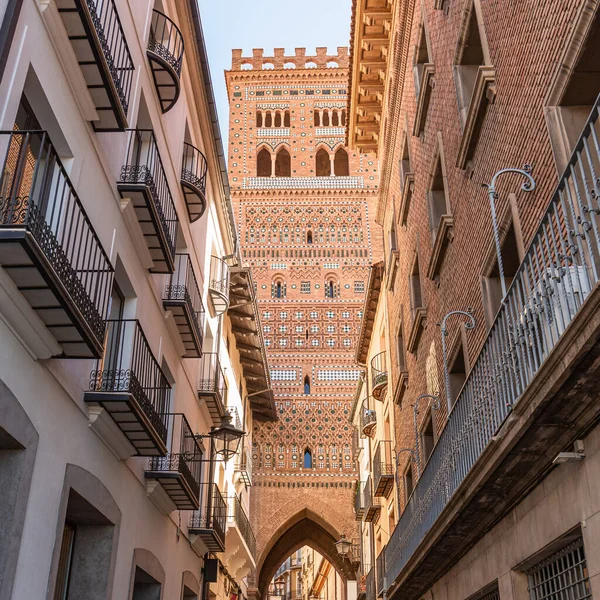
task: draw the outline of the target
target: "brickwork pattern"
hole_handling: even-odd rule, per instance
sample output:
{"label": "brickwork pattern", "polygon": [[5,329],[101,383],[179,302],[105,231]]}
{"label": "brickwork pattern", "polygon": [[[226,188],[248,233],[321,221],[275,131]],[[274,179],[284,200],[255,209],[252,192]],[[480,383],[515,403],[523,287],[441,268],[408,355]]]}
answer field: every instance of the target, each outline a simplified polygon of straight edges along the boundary
{"label": "brickwork pattern", "polygon": [[[396,70],[406,68],[405,74],[393,73],[397,81],[404,81],[395,113],[386,114],[390,125],[384,135],[395,140],[394,147],[387,148],[390,179],[382,184],[388,201],[383,214],[384,230],[389,233],[394,219],[400,260],[399,267],[388,298],[392,380],[389,393],[394,393],[400,374],[396,334],[401,323],[406,343],[413,321],[410,299],[409,281],[414,261],[418,255],[423,301],[427,311],[426,326],[414,353],[406,353],[406,369],[409,374],[408,388],[401,399],[404,409],[396,408],[396,447],[414,447],[412,411],[407,409],[421,393],[440,393],[442,409],[434,413],[436,432],[440,431],[446,418],[440,329],[436,326],[450,310],[473,308],[477,323],[476,329],[466,333],[467,363],[475,360],[487,334],[483,308],[481,280],[485,262],[493,252],[491,216],[486,191],[483,187],[499,169],[532,163],[537,190],[529,194],[520,191],[521,180],[512,175],[500,181],[497,209],[501,223],[509,211],[510,194],[514,193],[525,249],[535,231],[557,181],[557,174],[544,115],[544,104],[572,23],[582,2],[578,0],[554,0],[542,3],[509,3],[499,0],[480,2],[483,25],[492,64],[496,71],[496,98],[487,111],[472,161],[464,171],[455,166],[462,133],[453,67],[464,10],[471,2],[448,1],[446,10],[435,10],[432,1],[421,3],[404,0],[397,3],[409,42],[396,47],[392,63]],[[442,142],[448,202],[453,220],[452,240],[449,244],[437,277],[430,279],[425,276],[433,248],[427,205],[427,192],[434,155]],[[435,66],[435,82],[423,132],[419,137],[412,135],[417,106],[411,66],[423,21],[429,42],[431,60]],[[397,222],[402,194],[399,165],[405,136],[407,136],[415,187],[404,227]],[[451,321],[448,342],[450,350],[458,345],[460,324]],[[406,452],[401,459],[400,468],[404,468],[410,456]],[[421,423],[428,417],[428,411],[420,410]]]}

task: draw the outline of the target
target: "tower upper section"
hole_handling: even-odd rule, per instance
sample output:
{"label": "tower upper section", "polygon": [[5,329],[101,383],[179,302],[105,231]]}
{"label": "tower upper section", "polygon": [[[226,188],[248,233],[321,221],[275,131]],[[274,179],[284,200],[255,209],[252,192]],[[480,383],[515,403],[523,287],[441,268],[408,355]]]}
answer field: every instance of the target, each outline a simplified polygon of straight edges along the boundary
{"label": "tower upper section", "polygon": [[254,49],[251,56],[244,56],[241,50],[232,50],[232,68],[225,73],[230,104],[229,167],[230,183],[234,191],[239,193],[270,190],[277,198],[279,190],[287,195],[292,190],[298,195],[314,195],[315,191],[327,195],[346,195],[346,190],[364,190],[365,194],[376,193],[378,181],[376,158],[349,151],[344,146],[347,116],[346,111],[348,87],[348,48],[337,48],[337,54],[328,54],[326,48],[317,48],[315,55],[307,55],[305,48],[298,48],[293,56],[285,55],[283,48],[275,49],[273,56],[265,56],[263,49]]}

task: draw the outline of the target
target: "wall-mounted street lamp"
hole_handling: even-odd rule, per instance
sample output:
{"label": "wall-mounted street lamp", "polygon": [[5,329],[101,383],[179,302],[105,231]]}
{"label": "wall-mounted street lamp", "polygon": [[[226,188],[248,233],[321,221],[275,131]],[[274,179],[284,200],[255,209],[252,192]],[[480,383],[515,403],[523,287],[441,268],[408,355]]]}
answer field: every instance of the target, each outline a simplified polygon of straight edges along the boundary
{"label": "wall-mounted street lamp", "polygon": [[491,211],[494,239],[496,250],[499,275],[501,281],[502,297],[504,301],[507,291],[503,267],[501,252],[501,245],[495,205],[495,201],[498,197],[496,190],[496,183],[499,176],[508,173],[514,173],[519,174],[525,177],[526,181],[521,185],[521,189],[526,192],[530,192],[534,190],[536,185],[535,181],[531,175],[532,167],[530,164],[525,164],[522,169],[512,168],[508,168],[500,170],[494,175],[490,184],[482,184],[487,188]]}
{"label": "wall-mounted street lamp", "polygon": [[221,458],[225,463],[237,453],[241,439],[245,435],[244,431],[239,429],[232,424],[232,415],[228,413],[222,417],[221,424],[217,427],[212,427],[209,434],[211,441],[211,454],[216,458]]}
{"label": "wall-mounted street lamp", "polygon": [[343,557],[347,557],[350,553],[352,549],[353,544],[350,540],[349,541],[343,533],[339,539],[335,544],[336,549],[339,555]]}

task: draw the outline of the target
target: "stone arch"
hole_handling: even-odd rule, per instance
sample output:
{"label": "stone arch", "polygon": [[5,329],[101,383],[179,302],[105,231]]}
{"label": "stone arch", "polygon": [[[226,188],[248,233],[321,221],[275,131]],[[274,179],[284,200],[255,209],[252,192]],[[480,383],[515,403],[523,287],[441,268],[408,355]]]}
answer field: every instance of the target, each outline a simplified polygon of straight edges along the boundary
{"label": "stone arch", "polygon": [[[349,562],[341,557],[335,548],[335,543],[344,532],[324,518],[323,515],[331,514],[331,510],[327,510],[325,506],[317,512],[308,508],[304,508],[294,513],[273,531],[271,538],[261,553],[257,562],[257,581],[260,595],[264,598],[270,582],[279,566],[289,555],[305,545],[309,545],[327,559],[340,575],[344,584],[349,580],[355,580],[356,576]],[[282,511],[277,511],[273,521],[277,521],[277,515]]]}
{"label": "stone arch", "polygon": [[129,594],[129,600],[131,600],[134,593],[136,574],[136,570],[139,569],[152,578],[159,589],[153,590],[153,595],[147,594],[148,598],[160,597],[162,600],[164,591],[165,571],[157,557],[149,550],[141,548],[136,548],[134,552],[132,569]]}
{"label": "stone arch", "polygon": [[[192,594],[195,594],[196,599],[200,597],[200,585],[195,575],[191,571],[187,570],[182,573],[182,599],[185,600],[186,597],[194,597]],[[189,589],[189,592],[185,591]]]}

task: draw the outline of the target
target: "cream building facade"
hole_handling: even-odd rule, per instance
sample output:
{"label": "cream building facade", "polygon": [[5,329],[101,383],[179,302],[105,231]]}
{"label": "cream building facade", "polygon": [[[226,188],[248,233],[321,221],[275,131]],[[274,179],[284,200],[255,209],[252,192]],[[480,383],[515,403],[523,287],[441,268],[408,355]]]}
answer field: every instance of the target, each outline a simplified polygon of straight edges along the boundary
{"label": "cream building facade", "polygon": [[229,598],[245,594],[245,576],[254,566],[254,536],[247,517],[252,480],[249,454],[253,419],[276,418],[251,275],[240,264],[223,155],[197,4],[183,0],[147,3],[125,1],[9,0],[2,16],[0,103],[0,158],[3,164],[0,187],[0,477],[4,491],[0,503],[0,598]]}

